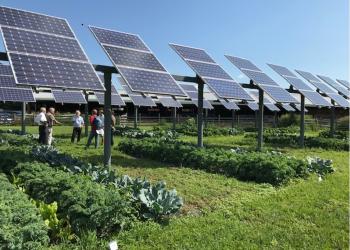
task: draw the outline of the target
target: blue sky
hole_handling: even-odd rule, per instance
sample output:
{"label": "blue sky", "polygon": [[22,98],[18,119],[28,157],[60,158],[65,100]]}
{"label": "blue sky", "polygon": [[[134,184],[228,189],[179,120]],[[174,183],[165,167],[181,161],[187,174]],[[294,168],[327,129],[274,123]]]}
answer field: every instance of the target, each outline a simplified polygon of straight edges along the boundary
{"label": "blue sky", "polygon": [[349,63],[348,59],[349,51],[349,0],[295,0],[291,1],[273,0],[218,0],[214,1],[186,0],[167,1],[161,0],[150,0],[146,1],[138,0],[119,1],[111,0],[86,1],[58,0],[60,1],[26,0],[2,0],[1,5],[67,18],[81,43],[93,63],[112,65],[109,61],[87,28],[89,24],[122,31],[139,34],[169,71],[175,74],[195,75],[167,44],[171,42],[203,48],[237,80],[245,82],[238,70],[226,60],[223,54],[230,54],[250,59],[273,78],[283,85],[287,86],[283,79],[269,69],[267,62],[283,65],[291,69],[303,69],[313,73],[328,75],[334,78],[349,79],[348,73]]}

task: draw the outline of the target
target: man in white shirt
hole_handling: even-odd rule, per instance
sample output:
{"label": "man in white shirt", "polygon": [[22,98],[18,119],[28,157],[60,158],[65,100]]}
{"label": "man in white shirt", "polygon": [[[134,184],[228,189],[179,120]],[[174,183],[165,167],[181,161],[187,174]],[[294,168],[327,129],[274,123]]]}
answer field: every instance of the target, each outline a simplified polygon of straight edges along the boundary
{"label": "man in white shirt", "polygon": [[81,113],[78,109],[72,119],[73,126],[73,130],[71,138],[71,142],[74,143],[75,138],[77,137],[77,142],[81,141],[80,140],[81,132],[82,128],[84,125],[84,120],[81,116]]}
{"label": "man in white shirt", "polygon": [[40,144],[48,144],[48,137],[47,122],[46,113],[46,109],[45,107],[41,107],[40,109],[40,113],[36,116],[34,121],[39,125],[39,140],[38,140]]}

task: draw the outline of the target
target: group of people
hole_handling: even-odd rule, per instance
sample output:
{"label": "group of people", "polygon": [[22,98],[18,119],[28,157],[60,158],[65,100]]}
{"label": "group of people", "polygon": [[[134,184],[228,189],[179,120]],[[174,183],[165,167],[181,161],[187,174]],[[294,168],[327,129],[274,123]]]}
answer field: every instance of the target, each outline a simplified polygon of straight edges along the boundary
{"label": "group of people", "polygon": [[[47,112],[45,107],[40,108],[40,113],[36,117],[34,121],[39,125],[39,143],[47,145],[51,145],[53,136],[53,128],[54,124],[63,124],[56,120],[55,115],[55,109],[51,107]],[[89,121],[91,128],[89,136],[85,148],[87,149],[91,145],[93,138],[95,141],[94,145],[96,149],[99,144],[99,139],[101,136],[101,144],[103,144],[104,132],[104,114],[103,109],[98,110],[93,108]],[[78,143],[80,140],[82,129],[85,124],[83,117],[82,118],[81,113],[78,109],[72,119],[73,130],[71,137],[71,142],[74,143],[75,139]],[[115,116],[111,113],[111,126],[112,134],[116,124],[116,120]],[[111,138],[111,144],[114,145],[113,135]]]}
{"label": "group of people", "polygon": [[43,108],[40,108],[40,113],[35,117],[35,121],[39,126],[39,143],[47,145],[51,145],[52,144],[53,136],[53,127],[55,123],[57,124],[61,124],[60,122],[56,120],[54,115],[56,110],[52,107],[48,109],[48,112],[45,107],[41,107]]}

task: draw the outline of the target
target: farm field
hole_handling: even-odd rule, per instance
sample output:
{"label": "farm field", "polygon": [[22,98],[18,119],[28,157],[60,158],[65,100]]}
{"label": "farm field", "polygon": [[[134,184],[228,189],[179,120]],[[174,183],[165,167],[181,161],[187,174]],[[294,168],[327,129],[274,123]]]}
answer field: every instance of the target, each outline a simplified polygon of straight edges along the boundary
{"label": "farm field", "polygon": [[[52,249],[67,249],[71,248],[92,249],[105,245],[111,240],[117,240],[120,249],[288,249],[343,249],[348,248],[349,181],[349,152],[328,150],[312,148],[300,149],[286,146],[280,147],[264,144],[268,150],[277,150],[300,159],[304,159],[308,156],[317,156],[321,158],[333,160],[334,173],[326,175],[321,182],[314,173],[306,179],[297,178],[290,181],[286,185],[276,186],[268,184],[243,181],[230,177],[184,166],[179,166],[142,158],[136,158],[119,151],[117,146],[113,146],[112,157],[112,168],[120,174],[127,174],[133,177],[145,177],[153,182],[164,180],[170,189],[175,188],[179,196],[183,198],[184,204],[178,214],[160,223],[151,221],[135,223],[131,229],[124,231],[117,235],[111,235],[107,238],[101,239],[88,235],[80,243],[62,243],[51,245]],[[87,162],[101,164],[103,155],[103,148],[84,150],[85,138],[78,144],[71,144],[70,139],[71,128],[66,126],[56,126],[53,134],[57,139],[55,146],[61,151]],[[226,148],[238,147],[255,148],[256,139],[241,135],[234,136],[213,136],[205,137],[204,142],[206,146],[214,145]],[[196,137],[183,136],[179,140],[196,143]],[[27,132],[36,133],[37,127],[27,127]],[[116,136],[115,140],[118,144],[123,138]],[[4,127],[0,130],[17,127]],[[311,137],[316,133],[310,132]]]}

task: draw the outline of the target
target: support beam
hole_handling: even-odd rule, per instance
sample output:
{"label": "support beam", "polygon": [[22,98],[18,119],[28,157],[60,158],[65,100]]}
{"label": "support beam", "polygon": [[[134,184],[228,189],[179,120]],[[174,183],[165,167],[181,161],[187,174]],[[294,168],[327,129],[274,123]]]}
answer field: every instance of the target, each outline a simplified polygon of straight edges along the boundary
{"label": "support beam", "polygon": [[301,95],[301,100],[300,117],[300,131],[299,142],[300,148],[304,148],[304,143],[305,125],[305,96]]}
{"label": "support beam", "polygon": [[174,106],[172,111],[173,119],[173,129],[175,132],[176,128],[177,116],[177,108],[175,107]]}
{"label": "support beam", "polygon": [[105,114],[104,121],[104,164],[106,167],[110,168],[111,164],[111,139],[112,135],[111,122],[111,82],[112,74],[109,72],[105,72],[104,75],[104,83],[106,91],[105,90],[104,99],[104,116]]}
{"label": "support beam", "polygon": [[263,90],[259,89],[259,109],[258,126],[258,145],[257,150],[260,151],[262,150],[263,142],[263,123],[264,113],[264,94]]}
{"label": "support beam", "polygon": [[84,134],[85,132],[85,137],[88,137],[89,123],[89,113],[88,104],[89,94],[85,92],[85,98],[87,103],[84,106],[84,111],[85,115],[84,117],[85,129]]}
{"label": "support beam", "polygon": [[331,110],[330,123],[330,136],[333,138],[335,134],[335,119],[336,119],[335,115],[336,117],[335,112],[335,103],[332,99],[332,105],[334,106],[331,106]]}
{"label": "support beam", "polygon": [[25,122],[26,110],[26,104],[24,101],[22,104],[21,120],[21,133],[23,136],[26,132]]}
{"label": "support beam", "polygon": [[137,129],[138,123],[138,107],[136,106],[134,106],[134,129]]}
{"label": "support beam", "polygon": [[203,100],[204,84],[201,79],[197,76],[198,92],[198,121],[197,119],[198,133],[197,146],[199,147],[203,147]]}
{"label": "support beam", "polygon": [[232,110],[232,115],[231,128],[234,128],[235,122],[235,114],[236,112],[233,108]]}

